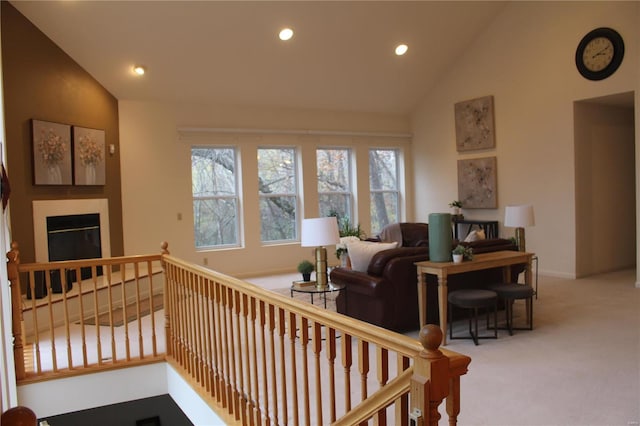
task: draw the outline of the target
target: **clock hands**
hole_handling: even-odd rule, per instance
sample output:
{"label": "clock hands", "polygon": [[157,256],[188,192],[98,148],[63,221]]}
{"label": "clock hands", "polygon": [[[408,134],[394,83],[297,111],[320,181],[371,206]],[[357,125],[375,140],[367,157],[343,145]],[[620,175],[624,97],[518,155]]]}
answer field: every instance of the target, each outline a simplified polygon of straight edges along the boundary
{"label": "clock hands", "polygon": [[606,46],[606,47],[602,49],[594,55],[593,54],[592,59],[594,59],[598,56],[606,54],[604,53],[612,46]]}

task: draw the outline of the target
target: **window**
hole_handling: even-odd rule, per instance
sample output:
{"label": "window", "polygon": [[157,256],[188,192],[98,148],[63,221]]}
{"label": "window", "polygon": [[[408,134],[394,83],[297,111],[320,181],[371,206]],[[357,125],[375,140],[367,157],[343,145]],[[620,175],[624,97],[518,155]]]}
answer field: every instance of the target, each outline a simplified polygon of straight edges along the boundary
{"label": "window", "polygon": [[372,233],[377,233],[388,224],[398,222],[400,216],[399,207],[400,194],[399,190],[398,163],[399,159],[398,150],[394,149],[369,149],[369,169],[371,201],[370,209],[371,213],[371,229]]}
{"label": "window", "polygon": [[288,241],[293,241],[297,239],[297,188],[296,153],[294,148],[258,148],[258,170],[261,226],[261,242]]}
{"label": "window", "polygon": [[352,207],[351,170],[350,149],[338,148],[334,149],[316,149],[319,207],[319,217],[325,217],[334,215],[341,219],[347,219],[352,223]]}
{"label": "window", "polygon": [[221,148],[193,147],[192,152],[192,188],[194,212],[194,227],[196,248],[227,246],[239,246],[239,203],[237,179],[238,169],[235,149],[229,147]]}

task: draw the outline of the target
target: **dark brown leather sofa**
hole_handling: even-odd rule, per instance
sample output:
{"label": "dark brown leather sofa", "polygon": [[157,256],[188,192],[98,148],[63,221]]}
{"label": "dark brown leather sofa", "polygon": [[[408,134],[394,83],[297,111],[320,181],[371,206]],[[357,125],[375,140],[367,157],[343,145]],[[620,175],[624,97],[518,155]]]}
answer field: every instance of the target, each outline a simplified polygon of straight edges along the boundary
{"label": "dark brown leather sofa", "polygon": [[[376,253],[371,260],[366,273],[344,268],[334,268],[330,275],[332,283],[343,284],[347,287],[336,299],[338,312],[394,331],[417,330],[419,326],[416,262],[427,260],[429,255],[428,240],[428,225],[421,223],[401,223],[403,246]],[[489,284],[502,281],[502,270],[498,268],[488,270],[471,272],[448,276],[449,291],[465,288],[481,288]],[[437,280],[435,276],[427,275],[427,323],[439,324],[439,314],[437,294]],[[470,243],[461,243],[473,247],[475,253],[480,253],[504,250],[517,250],[517,246],[510,240],[498,239],[482,240]],[[512,268],[513,279],[525,268]]]}

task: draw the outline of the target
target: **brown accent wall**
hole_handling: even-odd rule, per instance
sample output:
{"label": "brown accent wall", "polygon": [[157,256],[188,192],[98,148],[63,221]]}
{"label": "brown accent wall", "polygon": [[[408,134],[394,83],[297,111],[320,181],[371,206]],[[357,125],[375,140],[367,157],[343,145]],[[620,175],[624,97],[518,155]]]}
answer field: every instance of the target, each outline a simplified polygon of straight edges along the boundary
{"label": "brown accent wall", "polygon": [[[11,240],[19,242],[22,262],[30,262],[35,260],[32,200],[103,198],[109,199],[110,235],[112,256],[124,255],[120,166],[118,102],[107,90],[10,4],[6,1],[1,1],[2,70],[3,74],[7,165],[7,170],[11,186],[10,208],[11,212]],[[105,130],[106,146],[106,184],[102,186],[37,186],[33,184],[33,174],[31,128],[31,119],[36,119]],[[110,144],[115,145],[115,155],[109,155],[108,149]]]}

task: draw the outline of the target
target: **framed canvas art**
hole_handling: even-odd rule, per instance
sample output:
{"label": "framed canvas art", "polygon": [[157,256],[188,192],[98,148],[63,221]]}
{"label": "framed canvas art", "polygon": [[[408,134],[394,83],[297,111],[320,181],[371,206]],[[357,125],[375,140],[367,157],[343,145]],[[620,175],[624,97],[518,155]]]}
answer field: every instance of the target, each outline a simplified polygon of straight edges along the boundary
{"label": "framed canvas art", "polygon": [[456,148],[458,152],[474,150],[487,149],[495,147],[494,116],[494,107],[493,96],[487,96],[457,103],[455,105]]}
{"label": "framed canvas art", "polygon": [[64,124],[33,119],[32,124],[33,159],[34,185],[72,185],[71,139],[71,126]]}
{"label": "framed canvas art", "polygon": [[470,208],[497,208],[497,190],[496,186],[497,178],[497,157],[486,157],[484,158],[458,160],[458,197],[465,209]]}
{"label": "framed canvas art", "polygon": [[105,131],[75,126],[73,128],[74,154],[74,181],[75,185],[105,185]]}

